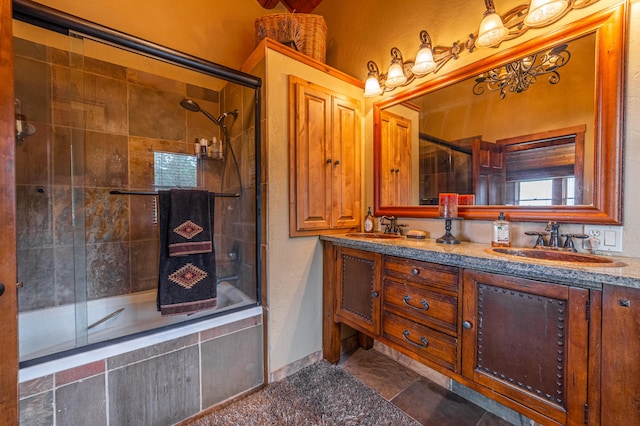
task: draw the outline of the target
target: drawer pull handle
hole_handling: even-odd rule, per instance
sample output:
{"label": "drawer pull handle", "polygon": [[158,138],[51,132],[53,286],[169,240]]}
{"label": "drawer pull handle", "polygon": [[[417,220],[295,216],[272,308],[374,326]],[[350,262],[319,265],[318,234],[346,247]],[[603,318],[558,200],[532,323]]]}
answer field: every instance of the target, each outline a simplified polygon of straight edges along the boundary
{"label": "drawer pull handle", "polygon": [[428,347],[428,342],[426,338],[424,336],[420,338],[420,343],[413,342],[410,338],[410,331],[405,329],[402,334],[403,334],[404,341],[405,340],[411,344],[415,346],[420,348],[424,348]]}
{"label": "drawer pull handle", "polygon": [[413,268],[411,272],[412,275],[417,276],[419,274],[419,270],[417,268]]}
{"label": "drawer pull handle", "polygon": [[405,295],[404,299],[403,297],[403,302],[408,306],[413,309],[420,311],[426,311],[429,309],[429,305],[427,301],[423,298],[421,302],[422,307],[415,306],[410,303],[411,299],[410,295]]}

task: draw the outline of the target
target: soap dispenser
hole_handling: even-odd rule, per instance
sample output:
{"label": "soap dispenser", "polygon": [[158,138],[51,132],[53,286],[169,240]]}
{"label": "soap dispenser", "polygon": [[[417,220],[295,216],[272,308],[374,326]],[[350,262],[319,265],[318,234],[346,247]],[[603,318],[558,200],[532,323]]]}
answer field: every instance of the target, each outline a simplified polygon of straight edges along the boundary
{"label": "soap dispenser", "polygon": [[492,240],[491,243],[492,247],[511,247],[510,232],[510,223],[506,220],[503,212],[500,212],[498,220],[494,221],[493,224]]}
{"label": "soap dispenser", "polygon": [[375,224],[374,218],[371,212],[371,208],[369,207],[368,207],[368,211],[366,216],[364,220],[364,230],[366,233],[370,233],[374,231],[374,222]]}

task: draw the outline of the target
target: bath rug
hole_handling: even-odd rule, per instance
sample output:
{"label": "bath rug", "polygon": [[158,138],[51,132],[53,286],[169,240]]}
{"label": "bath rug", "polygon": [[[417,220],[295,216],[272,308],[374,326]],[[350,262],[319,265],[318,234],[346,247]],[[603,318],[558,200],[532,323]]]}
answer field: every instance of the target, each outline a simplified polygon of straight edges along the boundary
{"label": "bath rug", "polygon": [[[169,246],[176,229],[190,220],[193,222],[182,227],[180,232],[186,235],[196,235],[204,233],[197,228],[207,229],[207,238],[211,243],[211,231],[213,227],[213,217],[208,211],[213,211],[214,199],[205,191],[199,191],[200,204],[198,209],[194,209],[192,204],[187,203],[194,197],[178,198],[178,205],[175,207],[175,191],[158,191],[159,205],[160,249],[157,306],[163,316],[190,314],[204,310],[217,308],[217,299],[215,253],[212,246],[209,252],[193,253],[177,256],[171,256]],[[171,220],[175,217],[174,210],[181,212],[176,221]],[[209,224],[205,226],[205,220],[199,216],[206,216]],[[200,210],[199,214],[194,214],[192,210]],[[179,191],[181,193],[196,191]],[[202,210],[207,210],[206,215]],[[182,196],[188,194],[178,194]]]}
{"label": "bath rug", "polygon": [[330,426],[373,425],[414,426],[420,425],[394,405],[356,379],[340,367],[322,360],[281,381],[269,385],[263,389],[231,404],[193,420],[183,422],[180,426],[228,426],[232,425],[307,426],[315,425]]}

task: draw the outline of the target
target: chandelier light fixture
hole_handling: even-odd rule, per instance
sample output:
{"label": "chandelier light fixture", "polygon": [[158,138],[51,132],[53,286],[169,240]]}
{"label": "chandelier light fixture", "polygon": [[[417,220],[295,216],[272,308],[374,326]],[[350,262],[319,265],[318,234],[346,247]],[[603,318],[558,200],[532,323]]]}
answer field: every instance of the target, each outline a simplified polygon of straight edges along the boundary
{"label": "chandelier light fixture", "polygon": [[491,70],[477,77],[472,90],[475,95],[482,95],[486,90],[493,91],[499,91],[500,99],[504,99],[507,93],[520,93],[529,89],[530,85],[535,84],[540,76],[548,76],[548,82],[551,84],[557,84],[560,80],[560,75],[558,70],[569,62],[571,55],[567,48],[567,44],[563,44],[553,48],[547,52],[534,54]]}
{"label": "chandelier light fixture", "polygon": [[[532,0],[527,4],[517,6],[503,15],[498,14],[492,0],[484,0],[486,10],[477,32],[468,36],[464,43],[453,42],[451,46],[433,46],[430,36],[425,29],[420,32],[420,44],[415,60],[404,60],[403,56],[399,49],[394,46],[391,50],[391,62],[387,73],[381,73],[376,63],[372,60],[367,63],[368,74],[365,84],[364,97],[374,97],[412,83],[416,78],[420,78],[432,73],[437,73],[450,59],[458,59],[460,53],[466,49],[471,54],[476,48],[497,47],[504,41],[515,39],[523,34],[530,28],[539,28],[553,24],[572,10],[584,8],[599,0]],[[530,69],[537,67],[530,63]],[[554,73],[547,66],[548,73]],[[556,69],[565,64],[559,65]]]}

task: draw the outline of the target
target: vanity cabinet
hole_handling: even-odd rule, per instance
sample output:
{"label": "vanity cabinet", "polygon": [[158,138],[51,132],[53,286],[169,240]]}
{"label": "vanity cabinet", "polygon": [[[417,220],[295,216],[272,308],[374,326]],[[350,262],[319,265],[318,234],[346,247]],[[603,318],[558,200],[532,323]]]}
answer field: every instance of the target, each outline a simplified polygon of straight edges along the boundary
{"label": "vanity cabinet", "polygon": [[359,101],[316,84],[294,76],[289,76],[290,112],[289,158],[290,208],[290,236],[318,235],[328,232],[343,232],[348,229],[358,229],[360,225],[361,208],[360,204],[361,192],[360,178],[361,106]]}
{"label": "vanity cabinet", "polygon": [[[543,424],[573,425],[598,424],[599,408],[599,329],[601,292],[592,290],[433,263],[338,246],[325,240],[325,294],[324,357],[333,363],[339,360],[339,324],[347,324],[364,335],[377,340],[476,391]],[[611,369],[622,368],[628,377],[628,392],[639,383],[632,372],[640,347],[631,345],[622,367],[618,349],[610,349]],[[627,329],[637,330],[640,316],[620,310],[620,324],[610,322],[611,334],[623,323]],[[635,297],[631,303],[640,307],[640,292],[627,298]],[[628,416],[638,415],[638,407],[630,405]],[[619,398],[610,397],[608,404],[619,403]],[[611,306],[617,308],[618,296]],[[612,390],[617,385],[610,380]],[[617,372],[610,377],[620,377]]]}

